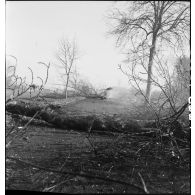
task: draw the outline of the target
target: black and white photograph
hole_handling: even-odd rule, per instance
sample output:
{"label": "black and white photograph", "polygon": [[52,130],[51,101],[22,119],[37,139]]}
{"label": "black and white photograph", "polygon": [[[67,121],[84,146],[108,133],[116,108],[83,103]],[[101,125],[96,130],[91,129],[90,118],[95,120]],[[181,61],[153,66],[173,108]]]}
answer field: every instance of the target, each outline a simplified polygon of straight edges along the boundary
{"label": "black and white photograph", "polygon": [[191,194],[191,1],[5,1],[5,134],[5,192],[41,192],[66,194]]}

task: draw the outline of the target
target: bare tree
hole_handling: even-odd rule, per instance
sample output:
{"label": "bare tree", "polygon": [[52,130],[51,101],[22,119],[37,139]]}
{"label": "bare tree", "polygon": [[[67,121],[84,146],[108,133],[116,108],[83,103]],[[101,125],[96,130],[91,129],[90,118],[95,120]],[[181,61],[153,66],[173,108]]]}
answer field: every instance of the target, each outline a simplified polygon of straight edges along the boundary
{"label": "bare tree", "polygon": [[176,61],[176,63],[174,67],[173,83],[172,86],[174,91],[176,91],[176,95],[178,100],[178,104],[182,104],[182,103],[187,101],[190,95],[190,77],[190,58],[186,56],[180,56]]}
{"label": "bare tree", "polygon": [[[30,95],[30,99],[35,98],[39,97],[39,96],[44,88],[45,84],[47,83],[50,65],[50,63],[47,64],[42,62],[39,62],[37,63],[43,65],[46,69],[46,76],[44,80],[40,77],[37,77],[37,79],[39,79],[41,83],[42,84],[38,85],[34,84],[34,75],[32,70],[29,66],[28,69],[29,69],[31,74],[31,79],[29,84],[26,80],[26,77],[22,78],[22,77],[16,74],[17,60],[18,59],[14,56],[10,56],[15,59],[15,64],[13,64],[7,65],[6,76],[6,104],[13,100],[17,99],[23,95],[26,95],[28,92]],[[34,93],[36,89],[37,91],[37,93],[32,97],[32,93],[34,90]]]}
{"label": "bare tree", "polygon": [[163,43],[167,43],[174,48],[183,43],[186,39],[189,40],[190,28],[190,7],[189,2],[171,1],[135,1],[128,3],[127,10],[114,9],[108,17],[113,22],[112,27],[108,34],[110,34],[117,37],[117,46],[122,46],[127,47],[128,50],[127,55],[131,62],[136,60],[132,55],[139,53],[140,49],[144,48],[145,52],[143,57],[145,62],[147,65],[147,85],[145,95],[149,102],[150,100],[151,87],[152,79],[151,80],[152,73],[152,69],[154,61],[154,57],[158,51],[163,45]]}
{"label": "bare tree", "polygon": [[[152,111],[156,119],[158,125],[160,129],[164,130],[164,124],[166,124],[166,130],[170,129],[177,121],[185,111],[188,105],[188,101],[190,74],[190,63],[189,59],[185,57],[181,57],[180,60],[176,60],[176,66],[171,70],[169,65],[166,59],[159,58],[159,56],[155,54],[155,63],[153,67],[154,69],[154,73],[156,73],[151,76],[151,80],[153,84],[158,91],[155,95],[156,97],[150,99],[153,101],[149,101],[144,92],[142,88],[142,83],[147,83],[147,79],[142,77],[142,72],[137,70],[137,68],[140,67],[148,73],[146,67],[142,58],[139,59],[139,54],[137,54],[137,58],[140,62],[138,67],[137,62],[136,60],[132,65],[127,71],[119,65],[120,70],[128,77],[130,84],[144,97],[147,102],[149,106],[150,112]],[[144,48],[142,48],[142,52],[144,52]]]}
{"label": "bare tree", "polygon": [[71,41],[63,39],[61,41],[60,39],[58,51],[56,55],[57,59],[59,62],[58,68],[60,69],[60,75],[62,79],[65,83],[65,96],[67,100],[68,94],[68,89],[70,82],[72,74],[73,75],[74,75],[76,67],[76,62],[78,59],[78,49],[75,41]]}
{"label": "bare tree", "polygon": [[185,88],[189,88],[190,84],[190,58],[185,56],[182,56],[178,58],[175,66],[176,72],[176,79],[175,84],[179,82],[180,84],[183,88],[183,89]]}

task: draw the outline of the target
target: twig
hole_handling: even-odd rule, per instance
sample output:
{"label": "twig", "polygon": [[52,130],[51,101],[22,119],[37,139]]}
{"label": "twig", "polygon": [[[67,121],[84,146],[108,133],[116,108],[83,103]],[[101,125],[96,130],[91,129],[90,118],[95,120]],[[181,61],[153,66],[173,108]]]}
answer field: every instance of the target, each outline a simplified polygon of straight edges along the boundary
{"label": "twig", "polygon": [[44,171],[56,173],[64,175],[65,175],[69,174],[68,175],[84,177],[88,178],[101,180],[104,181],[116,183],[127,186],[131,186],[132,187],[136,190],[138,190],[143,193],[146,193],[145,189],[144,189],[139,186],[135,184],[129,183],[122,181],[109,178],[105,178],[100,176],[93,176],[85,173],[81,173],[83,174],[77,172],[63,171],[63,172],[48,168],[45,168],[28,162],[24,161],[21,160],[13,157],[7,157],[7,159],[16,161],[17,162],[22,163],[28,166],[30,166],[36,168],[40,170],[44,170]]}
{"label": "twig", "polygon": [[67,182],[67,180],[66,180],[64,181],[63,181],[54,185],[43,189],[43,192],[52,192],[50,191],[61,185]]}
{"label": "twig", "polygon": [[39,112],[38,110],[34,115],[25,125],[22,129],[23,130],[27,128],[27,127],[38,114]]}
{"label": "twig", "polygon": [[[23,133],[22,135],[26,132],[24,131],[36,116],[38,115],[39,111],[37,111],[30,120],[26,123],[24,127],[22,127],[21,131],[22,129]],[[6,146],[7,149],[13,141],[19,136],[21,136],[21,134],[18,134],[18,131],[16,135],[13,139],[12,137],[12,139]],[[5,136],[8,137],[8,136],[9,135]]]}
{"label": "twig", "polygon": [[146,194],[149,194],[149,192],[147,188],[144,180],[140,172],[138,172],[138,174],[141,180],[144,190]]}
{"label": "twig", "polygon": [[91,122],[91,123],[88,129],[88,135],[86,137],[94,152],[95,156],[97,155],[97,151],[91,141],[90,138],[92,127],[95,120],[95,117]]}
{"label": "twig", "polygon": [[133,180],[134,169],[136,168],[133,167],[131,175],[131,184]]}

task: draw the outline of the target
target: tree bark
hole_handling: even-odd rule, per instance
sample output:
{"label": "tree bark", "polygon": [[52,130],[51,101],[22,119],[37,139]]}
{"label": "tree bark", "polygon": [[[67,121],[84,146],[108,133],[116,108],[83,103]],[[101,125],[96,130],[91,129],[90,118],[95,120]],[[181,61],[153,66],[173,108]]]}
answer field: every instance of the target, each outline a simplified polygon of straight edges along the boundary
{"label": "tree bark", "polygon": [[146,93],[146,97],[147,99],[145,103],[146,105],[148,101],[149,102],[150,102],[151,88],[151,83],[152,83],[151,79],[152,75],[152,71],[153,61],[155,53],[156,39],[157,38],[155,34],[153,36],[152,45],[150,49],[149,60],[148,66],[148,70],[147,74],[148,74],[147,82]]}
{"label": "tree bark", "polygon": [[68,73],[67,77],[65,89],[65,99],[69,98],[68,97],[68,89],[69,79],[69,75]]}
{"label": "tree bark", "polygon": [[10,103],[6,105],[6,111],[7,111],[14,114],[24,115],[29,117],[33,117],[38,110],[39,114],[34,118],[43,120],[57,127],[68,130],[88,131],[95,130],[102,131],[125,132],[141,132],[142,129],[136,120],[130,120],[126,118],[126,119],[119,116],[101,115],[97,115],[89,113],[90,114],[70,114],[70,111],[69,113],[64,110],[65,108],[61,109],[57,108],[57,109],[49,107],[41,106],[35,103],[27,103],[20,101],[18,101],[13,104],[14,103]]}

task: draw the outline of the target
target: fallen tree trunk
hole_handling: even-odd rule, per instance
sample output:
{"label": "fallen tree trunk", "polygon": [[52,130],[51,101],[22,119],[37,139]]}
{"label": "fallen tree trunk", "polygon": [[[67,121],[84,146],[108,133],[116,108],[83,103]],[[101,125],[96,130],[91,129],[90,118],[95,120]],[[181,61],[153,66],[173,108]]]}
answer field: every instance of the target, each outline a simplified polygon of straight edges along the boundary
{"label": "fallen tree trunk", "polygon": [[83,131],[100,130],[104,131],[125,132],[139,132],[141,131],[141,127],[136,120],[131,120],[123,118],[119,116],[113,115],[115,116],[104,115],[100,115],[90,114],[86,115],[82,114],[77,114],[71,115],[70,112],[68,113],[64,110],[60,110],[59,108],[55,109],[53,105],[49,106],[41,105],[37,103],[28,103],[21,101],[14,101],[12,104],[12,102],[6,105],[6,111],[10,112],[10,113],[22,115],[30,117],[33,117],[38,111],[38,113],[35,117],[36,119],[40,119],[52,124],[59,128],[66,129]]}

